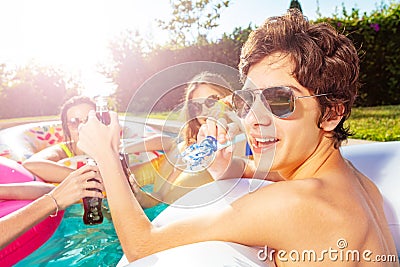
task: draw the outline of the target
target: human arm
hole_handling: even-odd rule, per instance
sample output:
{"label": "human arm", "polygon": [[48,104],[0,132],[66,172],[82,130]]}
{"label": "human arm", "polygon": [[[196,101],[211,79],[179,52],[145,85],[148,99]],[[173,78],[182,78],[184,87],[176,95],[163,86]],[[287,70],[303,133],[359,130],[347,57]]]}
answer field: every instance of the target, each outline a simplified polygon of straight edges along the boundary
{"label": "human arm", "polygon": [[52,184],[36,181],[32,181],[30,182],[18,183],[0,184],[0,199],[5,200],[28,200],[35,199],[49,192],[56,187]]}
{"label": "human arm", "polygon": [[31,156],[29,159],[25,160],[22,164],[25,168],[35,175],[39,177],[48,182],[52,182],[59,183],[69,175],[74,169],[68,167],[57,162],[67,157],[64,151],[63,152],[59,145],[55,145],[44,149]]}
{"label": "human arm", "polygon": [[85,166],[70,174],[63,182],[48,193],[47,193],[26,206],[1,218],[0,219],[0,234],[2,237],[0,240],[0,249],[1,249],[31,228],[35,225],[54,213],[58,210],[63,210],[67,207],[77,202],[84,197],[103,197],[101,192],[90,190],[87,188],[96,188],[102,191],[104,190],[103,184],[93,181],[88,182],[88,179],[95,178],[101,182],[101,177],[99,176],[97,167],[93,166]]}
{"label": "human arm", "polygon": [[144,192],[135,181],[133,174],[129,177],[129,182],[132,190],[137,200],[144,209],[152,207],[158,204],[159,204],[161,199],[157,193],[158,192]]}
{"label": "human arm", "polygon": [[[252,245],[248,232],[260,231],[261,220],[266,219],[257,212],[249,215],[246,211],[228,207],[216,213],[203,214],[198,217],[180,221],[164,227],[159,228],[152,225],[143,211],[130,188],[128,181],[125,177],[118,158],[119,136],[119,126],[117,122],[117,115],[111,111],[111,124],[106,126],[97,121],[94,113],[89,113],[89,121],[80,128],[78,147],[84,151],[96,161],[102,175],[113,220],[114,225],[124,252],[130,261],[137,259],[156,252],[181,245],[203,241],[214,240],[229,241]],[[254,221],[258,227],[249,227]],[[231,223],[239,229],[232,229]],[[243,219],[247,220],[247,223],[243,223]],[[259,234],[255,235],[261,238]]]}
{"label": "human arm", "polygon": [[134,153],[148,151],[155,151],[159,150],[168,151],[171,147],[174,141],[174,138],[166,135],[159,134],[155,134],[145,138],[128,143],[124,145],[123,150],[126,153]]}

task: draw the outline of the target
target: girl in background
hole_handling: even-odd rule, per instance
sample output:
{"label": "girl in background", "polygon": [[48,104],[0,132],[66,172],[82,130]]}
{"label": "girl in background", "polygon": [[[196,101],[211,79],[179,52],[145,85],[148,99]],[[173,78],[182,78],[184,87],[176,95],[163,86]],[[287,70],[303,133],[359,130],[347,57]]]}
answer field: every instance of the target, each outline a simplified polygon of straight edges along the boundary
{"label": "girl in background", "polygon": [[78,132],[79,125],[87,121],[88,112],[91,110],[95,110],[95,103],[90,98],[83,96],[74,96],[64,103],[61,109],[61,119],[64,138],[64,141],[56,145],[48,147],[36,153],[22,163],[22,165],[32,173],[37,176],[48,182],[60,183],[62,181],[74,170],[84,165],[85,161],[81,162],[78,161],[77,166],[68,166],[59,161],[78,156],[85,156],[83,151],[80,150],[76,145],[79,139]]}

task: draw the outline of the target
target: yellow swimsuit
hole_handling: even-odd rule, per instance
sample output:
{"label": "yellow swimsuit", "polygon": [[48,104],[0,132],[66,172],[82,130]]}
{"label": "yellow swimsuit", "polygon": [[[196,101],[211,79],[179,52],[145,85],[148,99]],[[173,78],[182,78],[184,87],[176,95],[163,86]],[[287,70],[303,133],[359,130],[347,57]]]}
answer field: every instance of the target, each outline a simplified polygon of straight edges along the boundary
{"label": "yellow swimsuit", "polygon": [[68,158],[71,158],[75,156],[73,152],[69,149],[66,143],[63,142],[59,144],[60,148],[65,152]]}

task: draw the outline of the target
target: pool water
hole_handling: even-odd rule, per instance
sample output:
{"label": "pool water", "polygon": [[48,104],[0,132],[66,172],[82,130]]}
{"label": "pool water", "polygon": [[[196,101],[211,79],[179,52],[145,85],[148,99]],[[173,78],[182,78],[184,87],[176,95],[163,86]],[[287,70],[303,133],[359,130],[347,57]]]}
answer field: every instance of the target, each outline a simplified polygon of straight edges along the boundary
{"label": "pool water", "polygon": [[[64,216],[58,228],[50,239],[34,252],[14,266],[17,267],[24,267],[28,266],[32,267],[51,266],[57,267],[62,266],[83,266],[88,267],[111,266],[116,266],[123,254],[123,252],[113,225],[108,207],[107,199],[103,199],[103,211],[104,219],[102,224],[90,226],[84,224],[82,219],[83,211],[82,204],[76,204],[69,207],[65,210]],[[160,204],[144,211],[151,221],[163,210],[168,206],[165,204]]]}

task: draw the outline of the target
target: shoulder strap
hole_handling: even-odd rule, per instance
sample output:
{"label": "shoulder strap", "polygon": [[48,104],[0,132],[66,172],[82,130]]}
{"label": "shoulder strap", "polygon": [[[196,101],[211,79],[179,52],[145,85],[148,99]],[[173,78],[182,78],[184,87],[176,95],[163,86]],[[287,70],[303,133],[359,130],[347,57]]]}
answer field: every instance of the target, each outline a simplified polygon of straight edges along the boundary
{"label": "shoulder strap", "polygon": [[74,157],[74,155],[72,151],[70,150],[66,144],[66,143],[63,142],[59,144],[61,148],[66,154],[68,158],[70,158]]}

